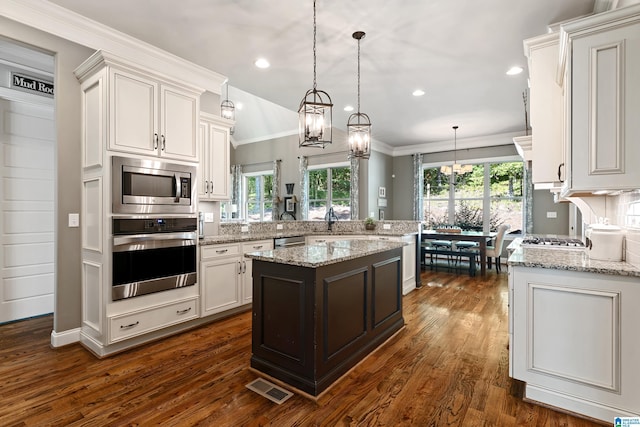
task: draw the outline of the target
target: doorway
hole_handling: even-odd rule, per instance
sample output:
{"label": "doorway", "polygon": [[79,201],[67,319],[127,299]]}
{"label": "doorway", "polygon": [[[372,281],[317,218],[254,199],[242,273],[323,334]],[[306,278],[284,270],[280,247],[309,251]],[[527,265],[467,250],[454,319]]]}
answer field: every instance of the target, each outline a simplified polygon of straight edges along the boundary
{"label": "doorway", "polygon": [[[43,57],[48,55],[0,39],[0,51],[4,54],[8,48],[13,56],[0,64],[0,168],[0,323],[51,313],[54,311],[55,268],[55,185],[56,153],[54,104],[53,99],[13,88],[11,84],[12,72],[17,71],[31,75],[45,76],[53,80],[53,57],[49,56],[50,70],[42,70]],[[35,57],[39,67],[33,67]]]}

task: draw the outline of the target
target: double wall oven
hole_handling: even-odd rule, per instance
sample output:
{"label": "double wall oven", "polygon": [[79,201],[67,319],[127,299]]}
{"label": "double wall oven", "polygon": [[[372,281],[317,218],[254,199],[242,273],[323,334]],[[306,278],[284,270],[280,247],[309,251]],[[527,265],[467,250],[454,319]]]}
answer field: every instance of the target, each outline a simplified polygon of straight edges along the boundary
{"label": "double wall oven", "polygon": [[155,160],[133,159],[113,156],[112,161],[112,300],[119,300],[162,291],[194,285],[197,281],[197,261],[196,252],[198,241],[196,209],[196,167],[168,163]]}

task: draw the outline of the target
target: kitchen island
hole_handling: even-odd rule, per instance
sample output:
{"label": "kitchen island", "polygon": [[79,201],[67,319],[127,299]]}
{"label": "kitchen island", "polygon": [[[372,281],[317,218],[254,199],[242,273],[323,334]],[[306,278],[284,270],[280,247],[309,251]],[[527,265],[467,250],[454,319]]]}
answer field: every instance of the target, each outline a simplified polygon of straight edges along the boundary
{"label": "kitchen island", "polygon": [[249,253],[244,256],[253,259],[253,302],[251,367],[312,396],[318,396],[340,377],[404,326],[402,309],[402,242],[394,242],[359,240],[342,240],[334,242]]}
{"label": "kitchen island", "polygon": [[509,364],[510,376],[526,383],[525,395],[527,399],[607,422],[619,416],[640,417],[640,370],[638,364],[640,345],[638,338],[637,308],[640,303],[640,268],[625,262],[614,262],[591,259],[584,249],[566,249],[522,248],[515,242],[510,246],[509,269],[509,329],[510,353]]}

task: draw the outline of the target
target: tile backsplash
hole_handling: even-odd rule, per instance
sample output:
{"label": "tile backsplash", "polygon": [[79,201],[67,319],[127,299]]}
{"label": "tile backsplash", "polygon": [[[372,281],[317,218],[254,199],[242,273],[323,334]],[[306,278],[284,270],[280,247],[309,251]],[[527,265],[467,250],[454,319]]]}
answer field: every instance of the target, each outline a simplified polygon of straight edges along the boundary
{"label": "tile backsplash", "polygon": [[618,204],[617,208],[618,216],[617,220],[618,224],[626,229],[626,261],[635,266],[640,267],[640,189],[635,191],[624,193],[618,196]]}

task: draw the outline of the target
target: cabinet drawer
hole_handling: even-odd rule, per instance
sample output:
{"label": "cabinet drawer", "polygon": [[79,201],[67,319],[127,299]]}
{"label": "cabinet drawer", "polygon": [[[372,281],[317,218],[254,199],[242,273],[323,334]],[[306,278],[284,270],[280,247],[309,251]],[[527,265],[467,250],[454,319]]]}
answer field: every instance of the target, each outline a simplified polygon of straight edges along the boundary
{"label": "cabinet drawer", "polygon": [[134,313],[116,316],[109,319],[110,341],[112,343],[150,332],[159,329],[190,320],[194,319],[199,317],[198,310],[197,299],[191,299],[191,300],[179,302]]}
{"label": "cabinet drawer", "polygon": [[236,244],[220,245],[209,245],[201,247],[201,259],[205,260],[225,257],[232,256],[236,256],[240,254],[240,244]]}
{"label": "cabinet drawer", "polygon": [[263,240],[259,241],[255,241],[244,243],[242,245],[242,253],[262,251],[270,250],[274,248],[274,244],[273,240]]}

